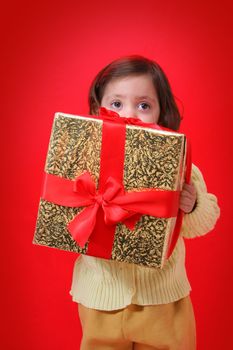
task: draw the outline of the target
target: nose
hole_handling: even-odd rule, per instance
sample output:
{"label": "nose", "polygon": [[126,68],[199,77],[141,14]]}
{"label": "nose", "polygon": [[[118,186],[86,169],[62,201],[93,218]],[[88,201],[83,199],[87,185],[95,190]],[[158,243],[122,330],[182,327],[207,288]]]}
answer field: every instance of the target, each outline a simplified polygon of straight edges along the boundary
{"label": "nose", "polygon": [[127,118],[137,118],[138,116],[137,117],[137,112],[133,106],[129,106],[125,107],[122,111],[122,116],[126,117]]}

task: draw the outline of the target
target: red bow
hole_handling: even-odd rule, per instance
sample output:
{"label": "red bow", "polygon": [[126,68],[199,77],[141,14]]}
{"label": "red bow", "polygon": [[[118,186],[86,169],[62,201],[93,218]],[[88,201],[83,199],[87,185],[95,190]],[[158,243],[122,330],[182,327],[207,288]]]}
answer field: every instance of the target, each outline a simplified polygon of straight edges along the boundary
{"label": "red bow", "polygon": [[138,126],[151,128],[161,130],[161,126],[160,128],[159,125],[152,123],[146,123],[137,118],[133,118],[121,117],[117,112],[110,110],[109,110],[104,107],[100,107],[99,110],[99,115],[105,119],[112,121],[115,121],[119,123],[124,124],[134,125]]}
{"label": "red bow", "polygon": [[[142,214],[158,217],[173,217],[177,215],[180,191],[148,190],[149,189],[139,192],[124,192],[123,186],[117,182],[114,178],[109,177],[106,182],[102,194],[96,190],[94,182],[87,171],[74,181],[50,174],[45,173],[45,179],[42,194],[42,198],[56,204],[71,207],[85,207],[68,225],[68,230],[82,248],[88,240],[95,227],[97,214],[100,207],[104,212],[104,220],[107,225],[112,225],[123,221],[131,229]],[[131,220],[127,222],[127,219]]]}
{"label": "red bow", "polygon": [[134,212],[125,210],[113,201],[120,198],[125,195],[122,187],[113,177],[109,177],[105,185],[104,191],[102,194],[96,191],[95,184],[88,172],[86,172],[74,181],[74,191],[77,194],[78,206],[85,206],[87,207],[68,224],[68,228],[74,239],[78,241],[79,244],[82,248],[89,238],[95,226],[96,222],[97,211],[101,206],[104,213],[104,220],[107,225],[111,225],[122,221],[136,213]]}

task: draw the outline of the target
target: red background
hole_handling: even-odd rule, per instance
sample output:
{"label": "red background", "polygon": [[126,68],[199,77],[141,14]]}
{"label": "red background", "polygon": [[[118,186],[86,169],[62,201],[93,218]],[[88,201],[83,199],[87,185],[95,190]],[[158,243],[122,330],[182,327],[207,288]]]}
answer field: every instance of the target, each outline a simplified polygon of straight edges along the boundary
{"label": "red background", "polygon": [[1,277],[1,348],[5,350],[22,349],[26,350],[37,349],[51,350],[78,349],[81,335],[76,303],[72,303],[69,293],[75,254],[32,245],[39,200],[42,175],[54,113],[58,111],[77,114],[86,113],[88,88],[95,74],[110,61],[122,55],[135,53],[147,56],[158,61],[168,76],[175,94],[181,101],[184,108],[184,120],[181,129],[192,139],[193,151],[193,162],[201,168],[208,186],[208,190],[218,196],[221,209],[221,218],[213,231],[207,236],[186,242],[188,275],[193,288],[191,293],[197,320],[198,350],[230,348],[232,324],[232,270],[231,247],[233,243],[231,214],[232,144],[232,43],[232,9],[229,1],[212,2],[162,1],[124,1],[112,2],[70,1],[32,1],[8,2],[6,6],[1,5],[1,99],[1,121],[3,133],[1,139],[1,215],[1,246],[2,250]]}

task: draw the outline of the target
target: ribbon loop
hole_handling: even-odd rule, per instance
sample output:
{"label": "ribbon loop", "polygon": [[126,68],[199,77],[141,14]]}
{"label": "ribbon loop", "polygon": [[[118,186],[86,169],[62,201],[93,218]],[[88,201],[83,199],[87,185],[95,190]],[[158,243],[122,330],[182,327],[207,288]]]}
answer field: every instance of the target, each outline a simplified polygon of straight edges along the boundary
{"label": "ribbon loop", "polygon": [[132,125],[139,126],[143,127],[156,129],[160,130],[162,128],[158,125],[153,123],[146,123],[137,118],[127,117],[124,116],[122,117],[116,112],[108,109],[104,107],[100,107],[99,110],[99,114],[103,119],[122,124]]}

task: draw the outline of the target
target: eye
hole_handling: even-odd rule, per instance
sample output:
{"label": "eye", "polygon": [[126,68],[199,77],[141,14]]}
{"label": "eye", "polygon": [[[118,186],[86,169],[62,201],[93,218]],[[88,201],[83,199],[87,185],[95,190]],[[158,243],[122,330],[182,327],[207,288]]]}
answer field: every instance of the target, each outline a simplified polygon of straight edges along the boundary
{"label": "eye", "polygon": [[138,105],[140,110],[144,110],[142,111],[150,109],[150,105],[148,103],[144,102],[143,102]]}
{"label": "eye", "polygon": [[122,103],[119,101],[113,101],[111,104],[112,107],[116,109],[118,109],[122,107]]}

